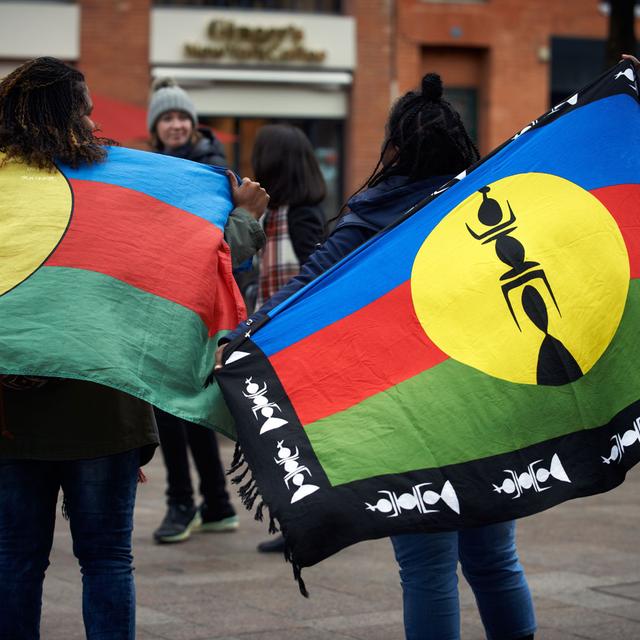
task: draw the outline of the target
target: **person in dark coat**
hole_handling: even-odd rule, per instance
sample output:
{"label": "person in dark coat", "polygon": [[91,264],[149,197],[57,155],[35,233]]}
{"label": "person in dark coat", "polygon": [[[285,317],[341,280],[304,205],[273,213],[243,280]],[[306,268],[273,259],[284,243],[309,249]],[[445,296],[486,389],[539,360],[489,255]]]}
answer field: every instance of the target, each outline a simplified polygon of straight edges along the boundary
{"label": "person in dark coat", "polygon": [[[256,306],[259,307],[299,272],[301,267],[325,238],[325,219],[320,205],[326,194],[326,185],[311,143],[300,128],[286,124],[264,125],[257,133],[252,153],[252,163],[255,179],[266,188],[270,196],[269,206],[261,220],[267,238],[265,248],[259,253],[259,273]],[[275,538],[259,543],[257,549],[261,552],[283,552],[284,540],[281,535]]]}
{"label": "person in dark coat", "polygon": [[[147,124],[151,137],[151,147],[153,151],[213,166],[226,167],[226,159],[223,146],[210,130],[198,126],[198,118],[195,106],[187,93],[171,79],[160,79],[154,84],[147,115]],[[228,172],[234,189],[233,195],[235,207],[231,213],[225,227],[225,239],[231,248],[233,269],[244,263],[264,246],[265,238],[262,228],[258,221],[266,206],[264,199],[266,194],[263,188],[245,177],[240,185],[234,183],[234,175]]]}
{"label": "person in dark coat", "polygon": [[[160,438],[161,449],[167,472],[167,513],[153,535],[156,543],[175,543],[187,540],[194,530],[209,532],[231,532],[238,528],[238,518],[230,501],[216,437],[214,432],[200,425],[183,420],[156,408],[155,412]],[[225,166],[226,161],[222,145],[209,130],[199,127],[195,106],[185,91],[170,80],[160,80],[154,87],[148,110],[148,126],[151,136],[151,146],[157,152],[210,165]],[[246,177],[239,186],[233,174],[229,172],[236,205],[225,227],[225,238],[230,246],[233,266],[237,267],[257,252],[264,243],[264,234],[258,220],[267,206],[268,198],[262,186],[254,199],[238,199],[237,194],[256,185]],[[200,480],[199,489],[202,499],[199,505],[195,504],[191,479],[188,450],[190,450]]]}
{"label": "person in dark coat", "polygon": [[226,166],[226,160],[223,146],[210,130],[199,126],[196,109],[188,94],[171,79],[160,79],[154,85],[147,116],[147,125],[151,135],[151,146],[154,151],[214,166]]}
{"label": "person in dark coat", "polygon": [[[347,209],[330,237],[308,260],[298,275],[282,288],[247,321],[223,339],[217,353],[217,367],[221,367],[224,343],[233,340],[256,324],[272,309],[298,291],[384,228],[397,221],[406,211],[473,164],[480,156],[468,135],[459,115],[443,97],[443,86],[438,74],[426,74],[419,90],[411,91],[399,98],[392,108],[385,129],[385,138],[378,163],[363,188],[348,201]],[[407,640],[460,640],[460,613],[457,572],[458,561],[475,595],[487,636],[492,640],[532,640],[536,626],[532,599],[515,545],[515,522],[508,522],[451,532],[392,536],[392,543],[399,566],[403,593],[404,623]]]}
{"label": "person in dark coat", "polygon": [[257,133],[252,153],[252,164],[255,179],[266,189],[270,196],[269,206],[261,219],[267,239],[266,244],[259,254],[259,289],[256,303],[258,308],[299,272],[301,267],[324,239],[325,220],[320,204],[326,195],[326,185],[311,143],[300,128],[286,124],[264,125]]}
{"label": "person in dark coat", "polygon": [[[55,511],[61,489],[64,495],[64,511],[69,519],[74,551],[82,571],[82,608],[86,637],[92,640],[134,640],[136,607],[132,549],[134,507],[140,468],[150,460],[159,442],[152,405],[121,391],[87,381],[59,378],[10,375],[0,375],[0,640],[39,640],[44,578],[54,540]],[[97,138],[91,117],[92,101],[82,72],[52,57],[42,57],[24,63],[0,81],[0,175],[18,165],[25,169],[52,170],[58,161],[74,167],[98,164],[108,156],[105,147],[113,141]],[[234,205],[261,214],[269,199],[261,187],[248,179],[239,185],[233,176],[229,176]]]}

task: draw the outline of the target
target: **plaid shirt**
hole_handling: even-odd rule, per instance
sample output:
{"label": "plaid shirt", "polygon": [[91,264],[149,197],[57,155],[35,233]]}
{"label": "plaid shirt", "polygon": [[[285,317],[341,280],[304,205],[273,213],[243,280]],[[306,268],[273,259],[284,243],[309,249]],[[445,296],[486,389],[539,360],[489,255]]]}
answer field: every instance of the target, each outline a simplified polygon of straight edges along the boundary
{"label": "plaid shirt", "polygon": [[289,234],[288,223],[288,204],[275,209],[268,209],[262,221],[267,239],[265,247],[260,253],[260,266],[259,287],[256,308],[258,308],[292,278],[298,274],[300,269],[300,264],[297,257]]}

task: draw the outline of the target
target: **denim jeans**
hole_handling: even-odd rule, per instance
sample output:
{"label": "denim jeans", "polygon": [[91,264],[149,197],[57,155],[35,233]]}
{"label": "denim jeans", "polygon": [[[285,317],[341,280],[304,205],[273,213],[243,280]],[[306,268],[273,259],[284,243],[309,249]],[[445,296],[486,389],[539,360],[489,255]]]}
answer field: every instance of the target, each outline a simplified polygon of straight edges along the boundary
{"label": "denim jeans", "polygon": [[140,452],[136,449],[123,453],[89,460],[61,461],[0,460],[0,640],[37,640],[40,636],[40,621],[43,584],[53,540],[56,506],[59,489],[63,489],[73,542],[73,551],[81,566],[83,591],[83,617],[87,638],[91,640],[132,640],[135,636],[135,591],[131,551],[134,507]]}
{"label": "denim jeans", "polygon": [[515,523],[511,521],[457,532],[400,535],[391,538],[399,565],[402,588],[406,640],[460,640],[460,613],[456,570],[459,559],[463,574],[473,590],[487,636],[491,640],[514,640],[535,632],[536,624],[532,600],[522,567],[519,562],[515,545]]}

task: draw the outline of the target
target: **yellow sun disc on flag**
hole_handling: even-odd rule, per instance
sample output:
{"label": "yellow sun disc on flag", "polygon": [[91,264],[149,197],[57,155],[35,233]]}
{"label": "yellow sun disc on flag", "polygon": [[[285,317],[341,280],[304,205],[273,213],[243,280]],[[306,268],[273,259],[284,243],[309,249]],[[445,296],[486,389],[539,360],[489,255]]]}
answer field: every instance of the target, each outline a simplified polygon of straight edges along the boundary
{"label": "yellow sun disc on flag", "polygon": [[0,296],[17,286],[39,268],[59,243],[69,224],[73,203],[72,193],[66,178],[56,169],[50,171],[38,169],[13,160],[1,164],[3,157],[0,153]]}
{"label": "yellow sun disc on flag", "polygon": [[593,195],[568,180],[548,174],[530,173],[511,176],[483,186],[447,215],[424,242],[415,259],[411,276],[412,299],[417,316],[428,337],[450,357],[491,375],[517,383],[559,385],[572,382],[588,372],[603,354],[617,330],[625,305],[629,284],[629,259],[620,230],[607,209]]}

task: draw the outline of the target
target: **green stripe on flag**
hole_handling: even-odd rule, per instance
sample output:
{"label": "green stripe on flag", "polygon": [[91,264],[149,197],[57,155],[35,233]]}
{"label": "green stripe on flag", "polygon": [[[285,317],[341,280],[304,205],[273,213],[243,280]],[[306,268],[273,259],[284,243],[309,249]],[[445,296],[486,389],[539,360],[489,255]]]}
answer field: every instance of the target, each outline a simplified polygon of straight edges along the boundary
{"label": "green stripe on flag", "polygon": [[640,324],[640,281],[632,279],[624,315],[616,335],[603,356],[587,374],[572,384],[557,387],[517,384],[495,378],[453,360],[449,360],[395,386],[368,398],[355,406],[306,426],[305,431],[331,483],[337,485],[374,476],[445,466],[509,452],[559,436],[608,423],[616,413],[640,398],[640,389],[632,382],[638,375],[630,375],[640,361],[640,342],[637,337]]}
{"label": "green stripe on flag", "polygon": [[214,365],[214,355],[219,335],[209,338],[204,324],[196,313],[169,300],[147,293],[104,274],[77,269],[58,267],[43,267],[22,284],[0,298],[0,372],[75,378],[97,382],[126,391],[187,420],[205,425],[235,438],[233,423],[216,383],[204,390],[203,383]]}

